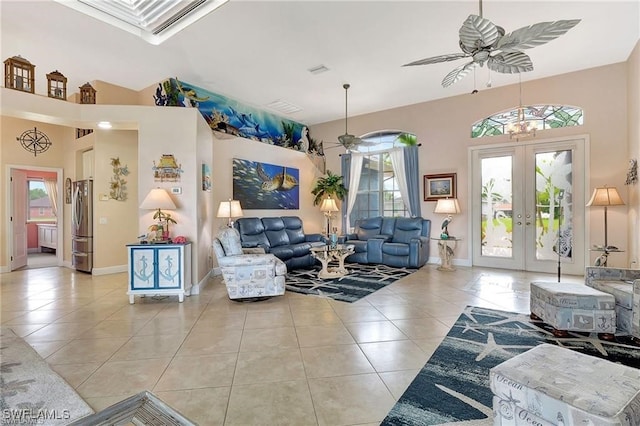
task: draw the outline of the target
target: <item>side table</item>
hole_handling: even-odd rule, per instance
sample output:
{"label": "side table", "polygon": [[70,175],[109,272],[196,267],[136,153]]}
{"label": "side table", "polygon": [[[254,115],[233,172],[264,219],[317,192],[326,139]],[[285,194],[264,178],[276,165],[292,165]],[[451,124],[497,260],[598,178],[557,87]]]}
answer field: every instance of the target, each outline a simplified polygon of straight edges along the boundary
{"label": "side table", "polygon": [[603,246],[595,246],[589,250],[591,251],[598,252],[602,252],[602,254],[597,257],[595,261],[594,266],[607,267],[608,257],[610,253],[624,253],[624,250],[621,250],[616,247],[610,246],[605,247]]}
{"label": "side table", "polygon": [[[437,269],[441,271],[455,271],[456,269],[451,262],[454,254],[454,250],[457,243],[462,238],[450,237],[446,239],[435,237],[431,237],[432,240],[438,241],[438,246],[439,254],[441,261],[441,265]],[[449,246],[449,242],[452,242],[453,244]]]}

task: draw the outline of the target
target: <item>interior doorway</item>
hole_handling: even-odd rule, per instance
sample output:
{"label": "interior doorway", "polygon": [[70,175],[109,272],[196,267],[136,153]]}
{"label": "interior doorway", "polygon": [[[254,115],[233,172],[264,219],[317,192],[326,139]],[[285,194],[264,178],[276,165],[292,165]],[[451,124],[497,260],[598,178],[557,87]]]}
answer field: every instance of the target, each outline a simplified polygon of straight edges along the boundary
{"label": "interior doorway", "polygon": [[524,142],[496,147],[478,147],[471,150],[472,176],[472,197],[473,265],[540,272],[554,273],[560,267],[564,274],[582,274],[585,263],[585,148],[586,138],[553,142]]}
{"label": "interior doorway", "polygon": [[24,268],[39,268],[63,265],[63,238],[64,208],[63,173],[62,169],[21,165],[8,165],[8,173],[8,222],[9,238],[7,238],[7,252],[10,258],[8,264],[11,271]]}

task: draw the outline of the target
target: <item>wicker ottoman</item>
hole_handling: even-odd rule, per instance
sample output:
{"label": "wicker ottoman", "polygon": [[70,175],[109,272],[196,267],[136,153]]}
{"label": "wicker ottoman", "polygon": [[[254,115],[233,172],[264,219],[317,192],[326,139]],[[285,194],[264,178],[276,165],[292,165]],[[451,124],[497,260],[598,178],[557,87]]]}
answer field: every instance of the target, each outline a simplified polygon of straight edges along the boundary
{"label": "wicker ottoman", "polygon": [[531,282],[530,287],[531,292],[530,305],[532,317],[537,318],[554,327],[554,334],[559,337],[565,337],[568,331],[591,332],[599,333],[603,338],[613,338],[616,328],[615,298],[611,295],[582,284],[547,282]]}
{"label": "wicker ottoman", "polygon": [[493,395],[494,426],[531,425],[594,425],[603,426],[640,424],[640,370],[590,356],[568,349],[548,344],[543,344],[493,367],[490,371],[490,385]]}

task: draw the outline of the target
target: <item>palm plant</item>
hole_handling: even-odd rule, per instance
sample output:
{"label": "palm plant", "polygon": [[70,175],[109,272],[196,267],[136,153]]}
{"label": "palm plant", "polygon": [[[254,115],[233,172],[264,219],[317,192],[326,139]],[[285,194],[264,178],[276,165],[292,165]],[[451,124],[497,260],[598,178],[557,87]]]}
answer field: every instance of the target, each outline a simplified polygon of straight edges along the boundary
{"label": "palm plant", "polygon": [[343,177],[335,174],[328,170],[327,171],[327,175],[318,179],[311,192],[314,196],[313,205],[319,205],[326,196],[333,196],[338,199],[343,200],[349,191],[343,186]]}

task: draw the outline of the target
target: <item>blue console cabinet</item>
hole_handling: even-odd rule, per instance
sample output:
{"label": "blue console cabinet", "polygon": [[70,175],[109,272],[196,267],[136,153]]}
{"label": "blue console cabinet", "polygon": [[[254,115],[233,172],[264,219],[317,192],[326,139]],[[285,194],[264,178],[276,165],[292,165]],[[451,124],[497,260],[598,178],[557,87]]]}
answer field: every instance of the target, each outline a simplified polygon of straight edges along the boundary
{"label": "blue console cabinet", "polygon": [[134,295],[178,295],[179,302],[183,302],[185,294],[190,295],[192,285],[191,274],[191,243],[183,244],[127,244],[129,268],[129,288],[127,293],[131,304],[135,302]]}

